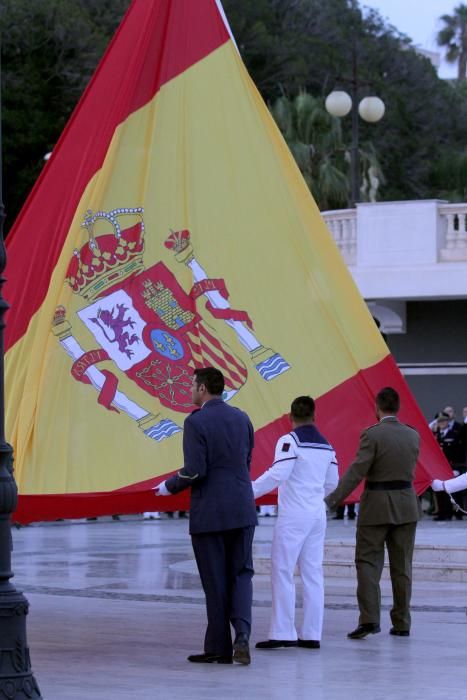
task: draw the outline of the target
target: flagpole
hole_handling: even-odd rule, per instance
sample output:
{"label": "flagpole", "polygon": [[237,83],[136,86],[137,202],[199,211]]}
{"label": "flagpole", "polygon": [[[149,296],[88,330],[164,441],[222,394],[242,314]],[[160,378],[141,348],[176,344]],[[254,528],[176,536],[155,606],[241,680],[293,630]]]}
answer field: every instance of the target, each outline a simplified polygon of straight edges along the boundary
{"label": "flagpole", "polygon": [[13,700],[40,699],[41,694],[32,672],[26,634],[26,617],[29,607],[29,603],[23,594],[15,589],[10,580],[13,576],[11,565],[12,538],[11,533],[11,514],[15,511],[17,503],[17,488],[13,475],[13,448],[6,442],[5,435],[4,366],[4,331],[5,325],[4,316],[9,306],[2,296],[2,290],[5,279],[3,275],[6,264],[6,252],[3,235],[5,212],[3,201],[2,172],[1,76],[1,44],[0,46],[0,696]]}

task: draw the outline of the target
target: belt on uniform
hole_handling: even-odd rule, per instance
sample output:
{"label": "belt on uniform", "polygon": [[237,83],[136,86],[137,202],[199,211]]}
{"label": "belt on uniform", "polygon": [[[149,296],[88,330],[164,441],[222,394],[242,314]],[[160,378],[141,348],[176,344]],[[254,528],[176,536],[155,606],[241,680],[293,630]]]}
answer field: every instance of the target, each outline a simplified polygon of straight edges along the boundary
{"label": "belt on uniform", "polygon": [[398,490],[408,489],[412,487],[412,482],[408,481],[397,480],[393,481],[378,481],[380,482],[366,481],[365,484],[365,489],[375,491]]}

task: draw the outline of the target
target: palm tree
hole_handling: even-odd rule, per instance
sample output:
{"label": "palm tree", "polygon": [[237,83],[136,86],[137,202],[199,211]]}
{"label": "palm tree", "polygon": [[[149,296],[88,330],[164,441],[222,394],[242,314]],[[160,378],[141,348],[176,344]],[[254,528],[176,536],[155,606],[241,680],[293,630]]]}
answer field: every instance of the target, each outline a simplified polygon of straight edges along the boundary
{"label": "palm tree", "polygon": [[[314,198],[321,210],[343,208],[349,205],[349,195],[350,153],[343,141],[340,120],[326,112],[324,101],[302,90],[293,100],[283,96],[277,99],[271,108],[272,114],[281,131]],[[360,148],[361,178],[362,186],[360,194],[362,201],[375,199],[378,186],[384,180],[374,148],[371,144],[363,144]]]}
{"label": "palm tree", "polygon": [[430,173],[430,179],[433,189],[434,194],[438,198],[447,200],[451,202],[465,202],[467,195],[467,150],[462,150],[447,148],[433,164]]}
{"label": "palm tree", "polygon": [[446,25],[438,32],[437,39],[438,46],[447,47],[446,56],[446,60],[451,63],[458,62],[458,80],[466,80],[467,58],[467,5],[461,4],[454,9],[453,15],[443,15],[439,18]]}

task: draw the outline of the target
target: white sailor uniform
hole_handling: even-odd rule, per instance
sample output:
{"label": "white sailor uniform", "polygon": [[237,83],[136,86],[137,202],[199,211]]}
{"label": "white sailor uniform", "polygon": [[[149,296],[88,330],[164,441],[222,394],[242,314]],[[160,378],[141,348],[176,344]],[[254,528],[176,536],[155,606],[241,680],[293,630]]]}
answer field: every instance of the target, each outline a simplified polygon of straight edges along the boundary
{"label": "white sailor uniform", "polygon": [[467,489],[467,473],[463,473],[455,478],[443,481],[436,479],[432,482],[432,489],[435,491],[445,491],[448,493],[453,493]]}
{"label": "white sailor uniform", "polygon": [[[326,519],[324,496],[333,491],[338,484],[338,470],[335,452],[313,424],[298,427],[290,433],[281,437],[277,443],[274,464],[252,484],[255,498],[262,496],[278,487],[278,517],[274,532],[271,557],[272,609],[269,638],[279,640],[321,640],[324,606],[324,589],[322,568]],[[295,608],[294,570],[298,563],[303,586],[303,619],[298,635],[294,624]]]}

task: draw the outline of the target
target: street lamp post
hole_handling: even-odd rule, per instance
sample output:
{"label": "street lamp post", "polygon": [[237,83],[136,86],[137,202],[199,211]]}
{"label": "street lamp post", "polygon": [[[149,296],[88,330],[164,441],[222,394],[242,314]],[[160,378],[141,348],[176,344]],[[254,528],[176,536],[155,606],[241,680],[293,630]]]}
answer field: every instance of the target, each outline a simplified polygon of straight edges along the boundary
{"label": "street lamp post", "polygon": [[29,605],[24,595],[15,589],[10,580],[13,576],[11,565],[12,538],[10,521],[17,504],[17,489],[13,474],[13,449],[5,440],[4,369],[4,315],[9,306],[2,296],[2,288],[5,281],[3,274],[6,264],[6,252],[3,236],[3,227],[5,216],[2,192],[2,149],[1,126],[1,71],[0,73],[0,697],[10,700],[40,700],[41,694],[32,672],[26,634],[26,617]]}
{"label": "street lamp post", "polygon": [[327,97],[325,103],[326,110],[333,116],[344,117],[351,111],[351,128],[352,138],[350,151],[351,155],[351,206],[354,207],[359,198],[360,186],[359,143],[359,115],[365,121],[373,123],[377,122],[383,117],[385,110],[384,102],[379,97],[369,96],[358,102],[360,85],[358,77],[357,53],[355,43],[352,52],[352,76],[349,80],[351,87],[351,96],[340,90],[333,91]]}

